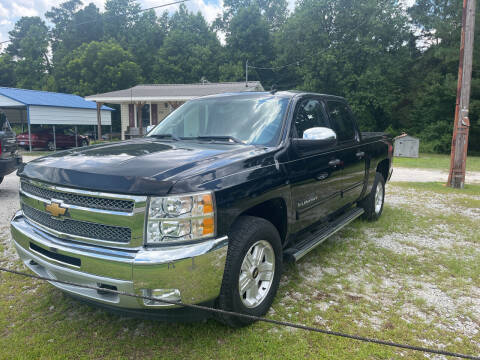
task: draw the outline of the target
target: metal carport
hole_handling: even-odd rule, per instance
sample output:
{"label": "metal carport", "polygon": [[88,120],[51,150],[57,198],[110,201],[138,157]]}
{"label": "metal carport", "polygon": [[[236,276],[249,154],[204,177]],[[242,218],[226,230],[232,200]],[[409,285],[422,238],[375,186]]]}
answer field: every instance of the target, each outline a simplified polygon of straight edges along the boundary
{"label": "metal carport", "polygon": [[97,120],[97,106],[95,102],[88,101],[78,95],[12,88],[0,87],[0,108],[13,118],[13,123],[19,123],[18,118],[22,124],[26,121],[28,127],[29,139],[29,149],[32,150],[31,145],[31,125],[52,125],[55,140],[55,125],[69,125],[73,126],[84,125],[111,125],[111,112],[114,110],[106,106],[102,106],[100,112],[100,116]]}

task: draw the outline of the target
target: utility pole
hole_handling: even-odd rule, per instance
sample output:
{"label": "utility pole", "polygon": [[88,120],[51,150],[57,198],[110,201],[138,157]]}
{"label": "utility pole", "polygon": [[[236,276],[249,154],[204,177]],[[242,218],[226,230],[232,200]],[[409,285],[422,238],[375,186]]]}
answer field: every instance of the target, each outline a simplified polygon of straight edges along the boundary
{"label": "utility pole", "polygon": [[248,59],[246,60],[245,71],[245,75],[246,79],[245,86],[248,87]]}
{"label": "utility pole", "polygon": [[462,26],[459,67],[458,77],[456,107],[451,150],[451,160],[449,176],[447,185],[454,188],[464,188],[465,180],[466,161],[468,144],[468,134],[470,125],[468,116],[469,108],[472,71],[473,46],[474,38],[475,12],[475,0],[463,0]]}

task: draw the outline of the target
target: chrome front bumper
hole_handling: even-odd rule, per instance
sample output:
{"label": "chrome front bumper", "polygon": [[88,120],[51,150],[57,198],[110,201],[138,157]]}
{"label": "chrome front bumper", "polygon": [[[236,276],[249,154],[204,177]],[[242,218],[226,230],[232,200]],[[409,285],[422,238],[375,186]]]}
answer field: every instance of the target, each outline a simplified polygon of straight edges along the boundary
{"label": "chrome front bumper", "polygon": [[[152,289],[160,293],[179,292],[181,301],[187,304],[203,303],[214,299],[219,295],[228,245],[228,237],[208,240],[195,244],[148,249],[144,248],[132,249],[116,249],[67,241],[51,235],[28,222],[20,210],[11,220],[11,231],[14,244],[21,259],[28,268],[38,275],[55,279],[93,286],[114,289],[139,295],[143,295]],[[115,307],[133,309],[170,308],[174,306],[159,302],[152,304],[145,303],[142,299],[51,282],[54,286],[73,295],[92,301]]]}

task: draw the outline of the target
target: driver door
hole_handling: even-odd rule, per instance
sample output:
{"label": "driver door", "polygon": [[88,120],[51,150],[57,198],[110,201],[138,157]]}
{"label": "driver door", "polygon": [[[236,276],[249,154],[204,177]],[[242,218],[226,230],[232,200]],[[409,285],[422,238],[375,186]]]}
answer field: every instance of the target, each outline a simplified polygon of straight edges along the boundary
{"label": "driver door", "polygon": [[[332,165],[335,160],[335,145],[328,148],[311,148],[306,151],[301,151],[293,148],[291,152],[292,160],[288,164],[288,171],[290,179],[292,195],[296,216],[295,233],[317,222],[326,220],[328,216],[341,207],[340,201],[342,188],[341,167]],[[321,98],[307,97],[298,102],[294,113],[291,137],[302,139],[305,130],[316,127],[331,127]]]}

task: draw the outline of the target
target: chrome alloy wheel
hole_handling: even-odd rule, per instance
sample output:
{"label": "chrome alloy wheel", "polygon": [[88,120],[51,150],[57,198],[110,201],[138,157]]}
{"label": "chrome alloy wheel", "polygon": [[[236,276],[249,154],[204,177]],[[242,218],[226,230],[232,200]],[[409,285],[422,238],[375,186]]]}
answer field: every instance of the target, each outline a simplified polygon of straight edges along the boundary
{"label": "chrome alloy wheel", "polygon": [[275,254],[271,244],[263,239],[254,243],[246,253],[242,263],[238,283],[239,295],[244,305],[248,308],[254,308],[261,304],[267,296],[274,278],[275,270]]}
{"label": "chrome alloy wheel", "polygon": [[380,182],[378,182],[375,193],[375,213],[378,214],[379,214],[382,208],[384,196],[384,187],[382,183]]}

